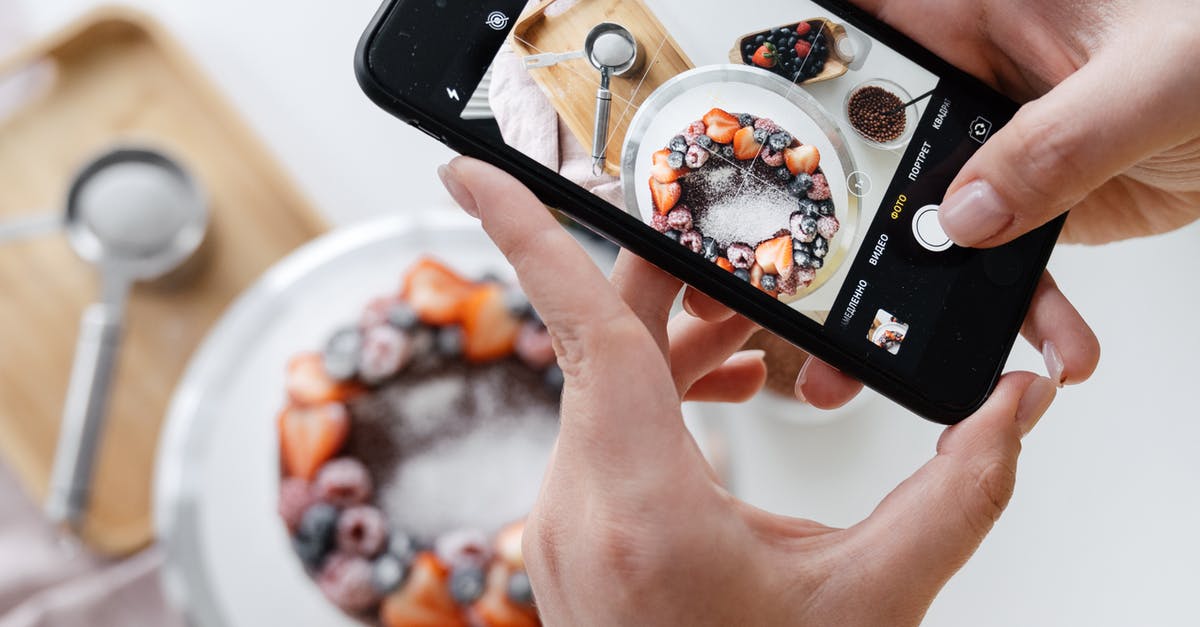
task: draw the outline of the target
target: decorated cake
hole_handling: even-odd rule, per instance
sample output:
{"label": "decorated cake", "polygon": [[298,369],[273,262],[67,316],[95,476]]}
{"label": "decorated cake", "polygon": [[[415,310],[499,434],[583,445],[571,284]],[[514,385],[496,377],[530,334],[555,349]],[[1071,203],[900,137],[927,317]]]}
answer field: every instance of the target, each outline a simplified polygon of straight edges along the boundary
{"label": "decorated cake", "polygon": [[769,118],[730,113],[716,107],[672,138],[664,148],[654,153],[649,183],[653,210],[650,225],[678,243],[767,293],[789,303],[799,298],[812,286],[831,249],[831,243],[840,228],[829,183],[820,166],[821,156],[817,147],[804,144]]}
{"label": "decorated cake", "polygon": [[539,623],[521,553],[522,520],[533,499],[556,435],[562,374],[557,366],[550,336],[520,291],[493,277],[470,281],[433,259],[422,259],[406,275],[398,292],[370,301],[357,322],[333,333],[322,351],[298,354],[288,363],[286,404],[278,419],[281,472],[279,512],[299,560],[328,600],[356,619],[389,627],[435,626],[536,627]]}

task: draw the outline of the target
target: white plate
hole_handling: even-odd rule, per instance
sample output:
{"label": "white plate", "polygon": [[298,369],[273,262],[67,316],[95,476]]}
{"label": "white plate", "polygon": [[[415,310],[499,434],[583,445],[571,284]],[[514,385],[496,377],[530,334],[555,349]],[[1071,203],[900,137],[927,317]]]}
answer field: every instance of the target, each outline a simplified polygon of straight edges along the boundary
{"label": "white plate", "polygon": [[[386,219],[336,232],[301,248],[272,269],[232,307],[207,338],[187,370],[170,407],[158,455],[155,486],[155,513],[158,536],[166,554],[164,585],[171,600],[186,611],[192,624],[203,627],[281,625],[360,626],[326,601],[300,567],[276,513],[278,460],[274,420],[283,403],[285,363],[298,351],[320,346],[333,329],[357,318],[370,298],[396,290],[403,272],[422,254],[432,253],[468,276],[487,272],[510,273],[509,266],[473,220],[452,212],[426,211],[417,219]],[[602,261],[606,252],[592,251]]]}

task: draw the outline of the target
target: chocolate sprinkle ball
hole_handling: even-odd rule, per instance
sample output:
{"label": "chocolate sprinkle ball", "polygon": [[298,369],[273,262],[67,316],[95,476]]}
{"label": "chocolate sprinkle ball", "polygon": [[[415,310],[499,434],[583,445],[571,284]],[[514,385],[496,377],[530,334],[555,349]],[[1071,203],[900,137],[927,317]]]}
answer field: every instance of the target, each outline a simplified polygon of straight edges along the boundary
{"label": "chocolate sprinkle ball", "polygon": [[906,129],[906,113],[902,107],[904,102],[900,97],[885,89],[877,86],[868,86],[860,89],[851,96],[847,106],[849,120],[856,130],[875,142],[884,143],[893,141],[902,136]]}

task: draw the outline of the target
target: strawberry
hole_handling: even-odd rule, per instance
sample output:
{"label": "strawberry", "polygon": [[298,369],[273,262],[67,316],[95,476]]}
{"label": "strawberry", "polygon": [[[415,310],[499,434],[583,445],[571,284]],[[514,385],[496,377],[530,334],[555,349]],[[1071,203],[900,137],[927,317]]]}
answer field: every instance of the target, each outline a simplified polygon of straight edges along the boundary
{"label": "strawberry", "polygon": [[289,406],[279,415],[278,424],[282,462],[287,475],[311,481],[323,464],[333,458],[340,450],[348,436],[350,421],[346,408],[339,402],[313,406]]}
{"label": "strawberry", "polygon": [[777,64],[778,50],[776,46],[770,42],[766,42],[757,49],[753,55],[752,62],[756,65],[763,68],[773,68]]}
{"label": "strawberry", "polygon": [[796,32],[798,36],[804,36],[810,33],[812,29],[811,23],[807,22],[801,22],[797,25]]}
{"label": "strawberry", "polygon": [[471,608],[487,627],[538,627],[537,613],[530,608],[520,607],[510,601],[507,594],[508,582],[512,572],[506,565],[497,562],[489,570],[484,595]]}
{"label": "strawberry", "polygon": [[380,610],[380,619],[385,627],[466,627],[467,623],[450,594],[448,583],[450,570],[431,553],[423,552],[416,557],[403,587],[385,599]]}
{"label": "strawberry", "polygon": [[795,49],[797,56],[801,59],[807,58],[812,49],[812,45],[810,42],[802,40],[795,44]]}
{"label": "strawberry", "polygon": [[754,129],[751,127],[744,127],[737,131],[733,140],[734,154],[735,158],[745,161],[755,159],[762,149],[762,145],[757,142],[754,138]]}
{"label": "strawberry", "polygon": [[651,177],[650,182],[651,194],[653,203],[656,209],[659,214],[667,214],[679,201],[682,194],[682,186],[677,182],[666,184],[660,183]]}
{"label": "strawberry", "polygon": [[732,273],[734,271],[734,267],[728,259],[724,257],[717,257],[716,264],[721,268],[727,271]]}
{"label": "strawberry", "polygon": [[761,266],[764,273],[787,275],[791,270],[793,263],[793,243],[790,235],[785,235],[759,244],[755,252],[756,262]]}
{"label": "strawberry", "polygon": [[285,387],[291,400],[299,405],[312,405],[345,400],[356,391],[356,386],[343,382],[338,382],[328,375],[325,369],[322,356],[318,353],[303,353],[292,358],[288,363],[285,378]]}
{"label": "strawberry", "polygon": [[653,154],[653,164],[651,173],[655,181],[663,184],[667,184],[675,182],[687,171],[686,168],[676,169],[672,168],[668,163],[668,159],[671,153],[670,149],[663,149]]}
{"label": "strawberry", "polygon": [[788,169],[793,175],[797,175],[801,173],[813,174],[819,166],[820,162],[820,154],[817,148],[811,145],[803,145],[793,148],[789,148],[785,150],[785,158]]}
{"label": "strawberry", "polygon": [[730,143],[741,126],[737,117],[719,108],[714,108],[703,117],[703,121],[706,127],[706,134],[716,142],[724,144]]}
{"label": "strawberry", "polygon": [[463,327],[465,334],[464,354],[469,361],[480,363],[496,360],[514,354],[516,339],[520,330],[520,321],[511,314],[506,304],[504,288],[497,284],[491,283],[478,288],[466,300],[463,305]]}
{"label": "strawberry", "polygon": [[474,289],[474,285],[437,261],[430,258],[423,258],[406,275],[401,295],[407,301],[423,322],[433,325],[445,325],[457,323],[461,320],[462,304]]}
{"label": "strawberry", "polygon": [[495,551],[499,559],[509,566],[515,569],[524,569],[525,565],[523,557],[522,541],[525,523],[521,521],[508,525],[497,534],[495,541]]}
{"label": "strawberry", "polygon": [[751,277],[750,284],[757,288],[762,289],[762,279],[765,273],[765,272],[762,266],[756,263],[751,269],[750,274]]}

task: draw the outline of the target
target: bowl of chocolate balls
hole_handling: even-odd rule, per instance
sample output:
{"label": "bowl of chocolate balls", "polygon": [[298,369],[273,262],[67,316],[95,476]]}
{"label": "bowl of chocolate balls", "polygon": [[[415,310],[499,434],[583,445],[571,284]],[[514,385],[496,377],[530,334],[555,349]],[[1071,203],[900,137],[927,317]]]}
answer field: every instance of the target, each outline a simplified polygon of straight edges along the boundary
{"label": "bowl of chocolate balls", "polygon": [[913,99],[906,90],[894,82],[884,79],[872,79],[857,86],[847,94],[844,107],[846,119],[859,137],[869,146],[888,151],[902,149],[910,140],[918,122],[915,105],[904,106]]}

